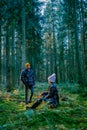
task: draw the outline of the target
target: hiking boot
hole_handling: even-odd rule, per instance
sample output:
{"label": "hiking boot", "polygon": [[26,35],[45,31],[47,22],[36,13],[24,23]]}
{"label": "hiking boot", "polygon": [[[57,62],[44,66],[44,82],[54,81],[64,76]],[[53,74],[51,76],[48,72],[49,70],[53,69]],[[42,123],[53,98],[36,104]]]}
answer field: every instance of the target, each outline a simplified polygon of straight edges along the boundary
{"label": "hiking boot", "polygon": [[27,107],[26,105],[26,110],[28,110],[32,108],[28,106]]}
{"label": "hiking boot", "polygon": [[29,100],[28,103],[31,103],[33,101]]}

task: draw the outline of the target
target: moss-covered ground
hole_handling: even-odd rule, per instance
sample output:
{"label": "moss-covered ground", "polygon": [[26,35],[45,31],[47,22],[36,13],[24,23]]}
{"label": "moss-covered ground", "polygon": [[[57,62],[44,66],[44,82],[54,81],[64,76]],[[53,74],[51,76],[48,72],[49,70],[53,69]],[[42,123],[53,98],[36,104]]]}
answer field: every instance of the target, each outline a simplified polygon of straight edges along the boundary
{"label": "moss-covered ground", "polygon": [[[87,130],[87,98],[85,94],[84,98],[77,90],[76,86],[72,85],[67,86],[60,85],[59,88],[60,101],[60,105],[56,108],[54,109],[48,108],[46,104],[44,102],[35,110],[30,110],[32,109],[26,110],[26,106],[24,100],[25,99],[24,94],[24,89],[18,89],[8,93],[4,90],[0,90],[0,130]],[[33,102],[37,99],[39,94],[45,90],[47,90],[47,83],[36,83],[34,95],[32,103],[28,104],[28,106],[31,106]],[[71,88],[73,89],[70,89]]]}

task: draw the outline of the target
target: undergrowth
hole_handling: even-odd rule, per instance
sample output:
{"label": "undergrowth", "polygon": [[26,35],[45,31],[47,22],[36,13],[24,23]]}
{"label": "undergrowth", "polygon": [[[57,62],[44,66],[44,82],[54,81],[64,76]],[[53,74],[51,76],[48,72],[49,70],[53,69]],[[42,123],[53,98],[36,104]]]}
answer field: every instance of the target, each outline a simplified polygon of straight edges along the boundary
{"label": "undergrowth", "polygon": [[[68,85],[69,87],[63,85],[59,85],[58,87],[59,89],[60,101],[60,105],[55,109],[51,109],[47,107],[44,102],[35,110],[26,110],[26,106],[24,100],[25,99],[24,94],[24,89],[16,90],[10,93],[8,93],[4,91],[0,91],[0,130],[87,130],[87,102],[86,98],[84,98],[77,93],[73,91],[71,91],[70,86]],[[45,83],[37,83],[35,87],[35,95],[34,93],[33,101],[29,106],[38,98],[38,95],[39,93],[45,91],[43,90],[47,90],[47,84]],[[75,86],[71,85],[73,88],[74,91]],[[63,100],[64,99],[66,100]]]}

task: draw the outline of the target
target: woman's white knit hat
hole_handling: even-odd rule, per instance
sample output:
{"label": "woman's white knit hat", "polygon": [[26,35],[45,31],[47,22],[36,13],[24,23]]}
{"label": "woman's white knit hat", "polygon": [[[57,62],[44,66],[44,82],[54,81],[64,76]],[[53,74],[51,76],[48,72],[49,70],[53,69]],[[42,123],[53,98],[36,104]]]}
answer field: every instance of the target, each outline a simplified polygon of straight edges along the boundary
{"label": "woman's white knit hat", "polygon": [[54,72],[52,75],[48,77],[48,80],[51,82],[55,82],[56,78],[56,74]]}

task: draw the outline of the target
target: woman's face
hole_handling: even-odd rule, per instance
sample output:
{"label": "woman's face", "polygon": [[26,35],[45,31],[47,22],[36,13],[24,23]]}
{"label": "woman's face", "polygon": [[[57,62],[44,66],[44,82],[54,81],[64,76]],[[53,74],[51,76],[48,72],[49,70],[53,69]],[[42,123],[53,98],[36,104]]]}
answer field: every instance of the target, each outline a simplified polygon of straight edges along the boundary
{"label": "woman's face", "polygon": [[48,79],[48,83],[51,84],[51,83]]}

